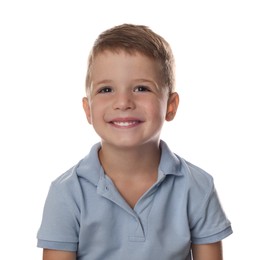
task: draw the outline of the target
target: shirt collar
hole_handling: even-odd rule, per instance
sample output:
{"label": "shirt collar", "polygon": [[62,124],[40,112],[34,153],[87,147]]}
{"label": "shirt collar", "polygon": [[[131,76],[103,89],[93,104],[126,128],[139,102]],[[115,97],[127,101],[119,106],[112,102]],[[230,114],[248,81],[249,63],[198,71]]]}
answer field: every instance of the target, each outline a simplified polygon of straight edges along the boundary
{"label": "shirt collar", "polygon": [[101,143],[99,142],[92,146],[90,151],[89,154],[80,161],[77,166],[77,174],[79,178],[83,178],[97,186],[99,181],[100,176],[103,175],[103,169],[100,163],[98,155],[98,152],[101,147]]}
{"label": "shirt collar", "polygon": [[[94,144],[91,149],[88,155],[81,160],[78,164],[76,170],[79,178],[83,178],[97,186],[99,181],[100,177],[103,177],[104,173],[103,169],[99,161],[98,152],[101,146],[101,142],[97,142],[99,143]],[[161,140],[160,143],[161,153],[161,157],[159,165],[159,175],[171,175],[182,176],[183,174],[181,171],[181,165],[179,157],[170,150],[168,146],[165,142]]]}
{"label": "shirt collar", "polygon": [[161,153],[161,157],[159,167],[159,172],[164,175],[168,175],[183,176],[183,174],[181,170],[181,162],[179,157],[171,151],[167,144],[162,140],[160,142]]}

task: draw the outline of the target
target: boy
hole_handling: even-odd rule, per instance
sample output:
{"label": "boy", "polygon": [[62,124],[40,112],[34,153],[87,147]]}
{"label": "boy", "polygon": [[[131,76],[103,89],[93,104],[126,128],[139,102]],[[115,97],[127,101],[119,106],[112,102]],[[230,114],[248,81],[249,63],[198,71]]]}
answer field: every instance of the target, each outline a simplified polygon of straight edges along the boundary
{"label": "boy", "polygon": [[219,202],[211,176],[204,171],[171,152],[166,143],[160,140],[160,133],[164,122],[173,120],[177,111],[179,100],[178,94],[174,91],[174,58],[169,44],[161,37],[145,26],[123,24],[110,29],[100,34],[93,47],[89,58],[86,82],[86,91],[87,97],[83,98],[83,106],[87,119],[101,138],[101,142],[94,145],[89,154],[76,165],[58,178],[52,183],[45,204],[42,223],[38,233],[38,247],[43,248],[43,260],[129,260],[133,259],[146,260],[190,260],[222,260],[221,240],[232,233],[231,226],[225,215]]}

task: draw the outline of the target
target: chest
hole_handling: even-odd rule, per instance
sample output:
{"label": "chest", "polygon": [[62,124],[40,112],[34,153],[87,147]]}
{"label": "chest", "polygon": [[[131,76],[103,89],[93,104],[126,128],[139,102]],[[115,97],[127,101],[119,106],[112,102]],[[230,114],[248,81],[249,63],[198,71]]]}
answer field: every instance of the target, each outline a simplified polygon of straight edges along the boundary
{"label": "chest", "polygon": [[[136,189],[129,186],[121,191],[111,183],[105,180],[99,184],[96,196],[91,194],[87,188],[84,196],[94,201],[85,202],[82,212],[80,231],[79,252],[87,251],[91,254],[95,254],[95,259],[185,259],[183,254],[189,253],[190,243],[190,236],[189,225],[182,220],[186,220],[186,207],[182,202],[177,204],[175,192],[172,189],[171,183],[155,184],[150,187],[145,185],[141,188],[137,189],[138,196],[135,195]],[[129,202],[125,198],[129,200],[134,199],[135,207],[131,207]],[[104,246],[102,252],[97,250],[100,245]],[[109,252],[109,255],[104,255],[104,252]],[[121,193],[125,194],[122,197]]]}
{"label": "chest", "polygon": [[127,202],[129,206],[133,209],[137,203],[146,192],[153,186],[156,181],[155,179],[149,179],[151,180],[141,181],[119,181],[115,182],[115,186],[117,190],[123,199]]}

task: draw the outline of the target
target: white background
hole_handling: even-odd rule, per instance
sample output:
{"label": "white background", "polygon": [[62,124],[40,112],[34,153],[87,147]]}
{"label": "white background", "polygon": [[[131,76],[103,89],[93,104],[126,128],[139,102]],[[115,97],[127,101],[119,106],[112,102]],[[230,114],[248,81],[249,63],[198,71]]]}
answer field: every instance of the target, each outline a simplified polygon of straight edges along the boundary
{"label": "white background", "polygon": [[69,1],[7,0],[0,2],[0,144],[1,177],[0,198],[1,211],[0,215],[1,245],[2,250],[7,253],[6,259],[41,259],[41,249],[36,249],[36,235],[41,219],[43,204],[51,181],[70,167],[89,152],[90,146],[99,140],[87,123],[82,110],[81,99],[84,94],[84,86],[87,58],[92,44],[99,33],[112,26],[127,22],[147,25],[168,40],[172,47],[176,57],[177,71],[177,89],[180,95],[180,106],[177,116],[173,122],[166,123],[162,137],[176,153],[204,169],[213,175],[222,203],[234,229],[234,234],[224,240],[224,259],[260,259],[264,258],[265,232],[265,172],[265,137],[266,37],[266,15],[265,0],[226,0],[146,1],[142,0],[126,1],[81,1],[77,0]]}

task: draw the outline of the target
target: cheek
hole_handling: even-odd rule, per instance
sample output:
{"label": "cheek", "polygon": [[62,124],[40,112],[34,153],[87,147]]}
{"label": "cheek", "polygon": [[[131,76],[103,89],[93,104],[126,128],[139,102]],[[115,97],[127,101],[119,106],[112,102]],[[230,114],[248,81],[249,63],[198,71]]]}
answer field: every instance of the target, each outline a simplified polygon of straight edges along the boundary
{"label": "cheek", "polygon": [[162,103],[158,102],[152,102],[150,105],[145,108],[146,112],[148,112],[153,119],[153,120],[160,121],[164,121],[167,109],[166,105]]}
{"label": "cheek", "polygon": [[103,105],[99,104],[96,101],[96,104],[94,103],[91,104],[90,111],[90,123],[93,124],[102,119],[103,115],[104,111],[103,113],[104,108]]}

